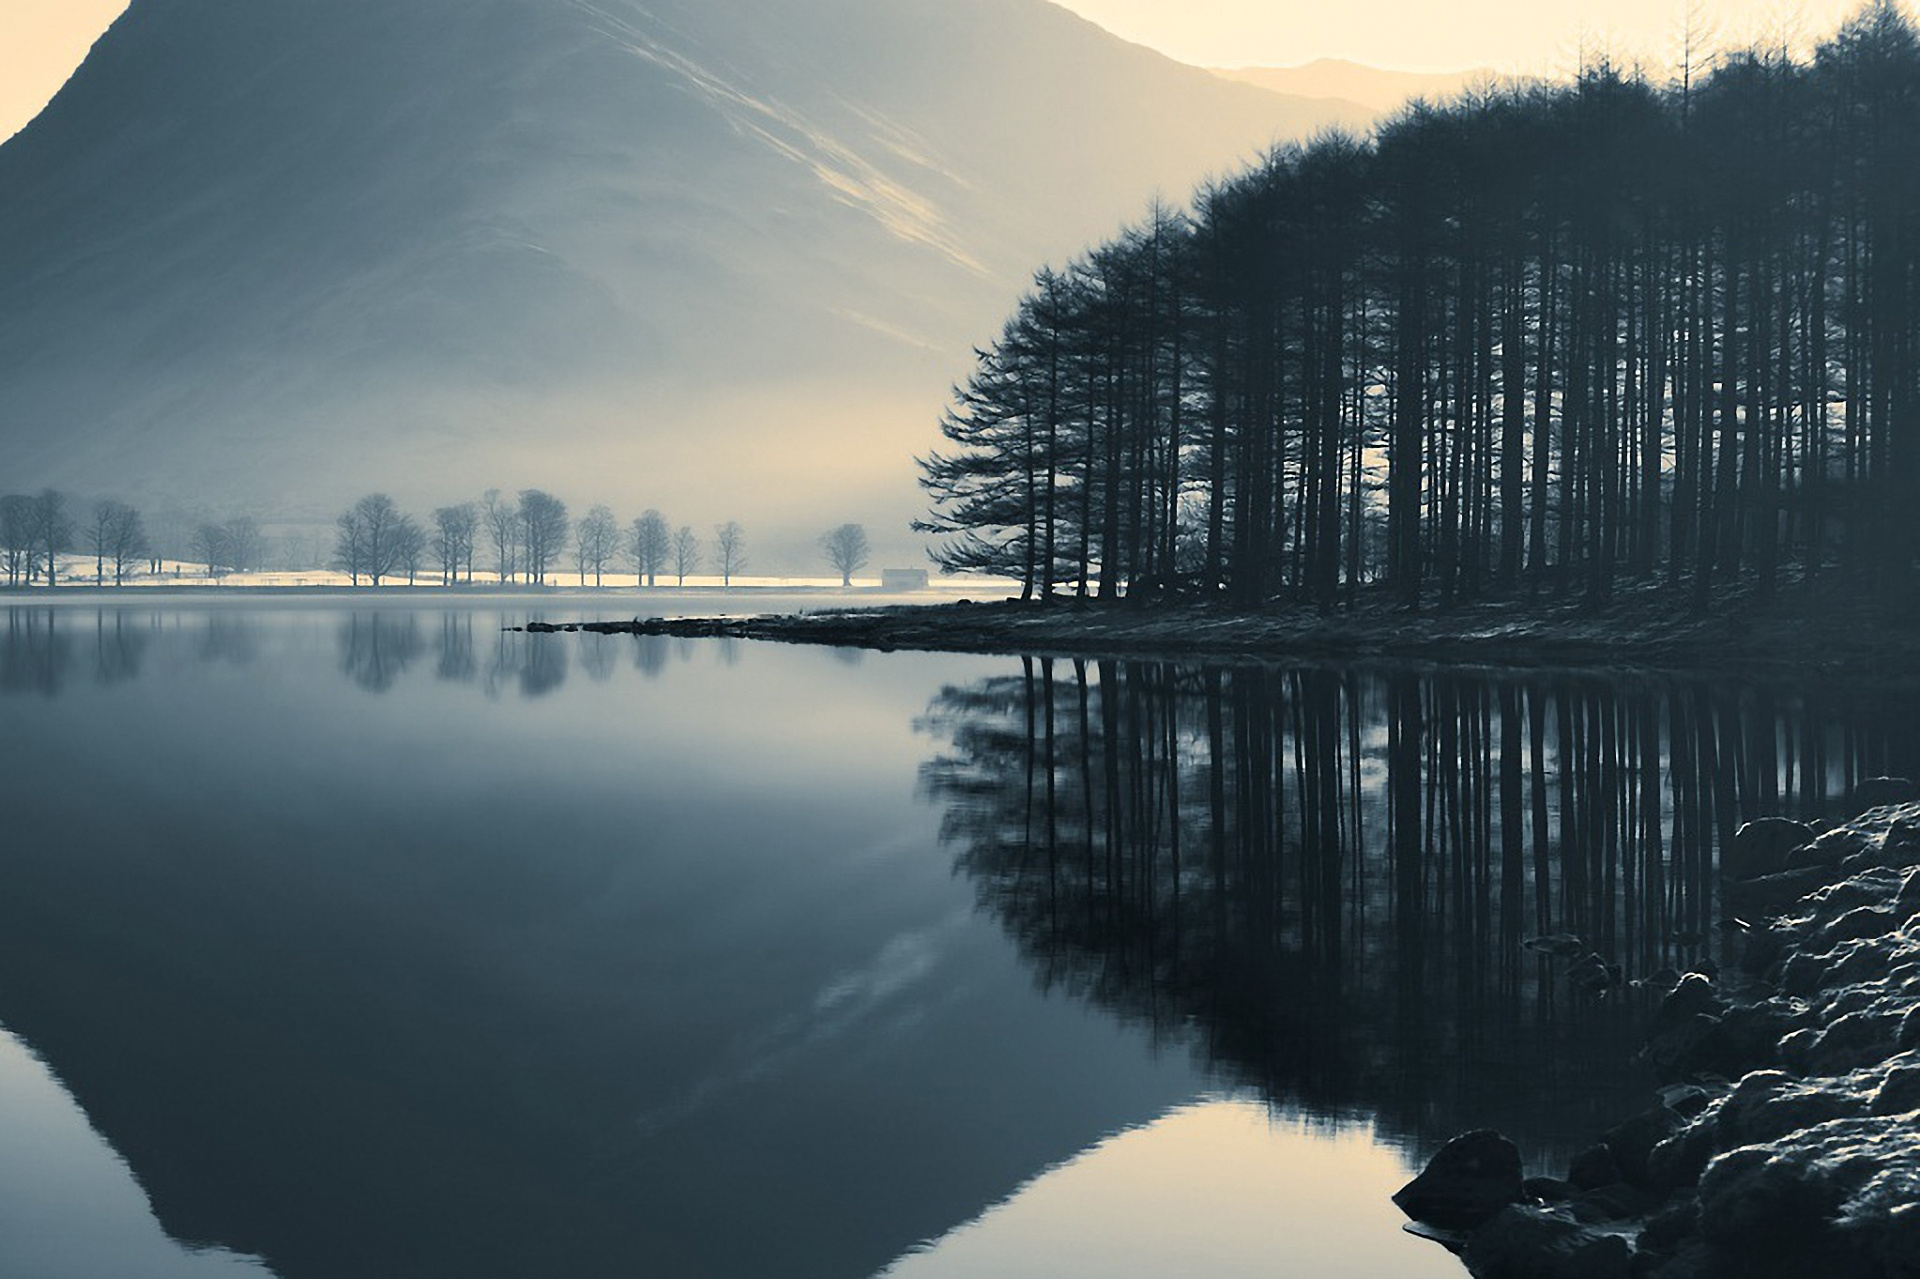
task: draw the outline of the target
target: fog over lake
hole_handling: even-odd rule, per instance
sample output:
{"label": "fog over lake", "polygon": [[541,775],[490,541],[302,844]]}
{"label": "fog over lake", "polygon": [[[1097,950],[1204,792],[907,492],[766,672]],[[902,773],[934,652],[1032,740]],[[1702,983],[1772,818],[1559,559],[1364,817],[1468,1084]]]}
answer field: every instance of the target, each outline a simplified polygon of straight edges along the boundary
{"label": "fog over lake", "polygon": [[1914,766],[1917,715],[1899,699],[1709,681],[968,657],[502,630],[635,611],[632,599],[429,603],[404,597],[14,605],[0,622],[0,803],[7,815],[0,970],[0,1273],[42,1276],[985,1275],[1455,1275],[1457,1262],[1402,1231],[1387,1195],[1447,1136],[1495,1122],[1540,1161],[1561,1160],[1646,1093],[1632,1068],[1641,992],[1580,993],[1525,937],[1575,931],[1633,978],[1717,952],[1714,849],[1738,820],[1767,811],[1815,816],[1859,778]]}

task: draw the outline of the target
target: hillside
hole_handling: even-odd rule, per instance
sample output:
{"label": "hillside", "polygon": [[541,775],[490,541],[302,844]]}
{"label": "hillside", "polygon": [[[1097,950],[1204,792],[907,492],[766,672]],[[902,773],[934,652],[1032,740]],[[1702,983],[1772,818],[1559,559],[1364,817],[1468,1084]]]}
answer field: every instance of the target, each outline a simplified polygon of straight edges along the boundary
{"label": "hillside", "polygon": [[1352,109],[1237,86],[1124,42],[1041,0],[806,0],[599,0],[136,0],[48,109],[0,153],[0,414],[7,440],[2,488],[40,485],[321,516],[373,486],[416,504],[464,497],[489,484],[548,486],[577,504],[663,505],[678,519],[903,521],[920,507],[909,465],[974,344],[991,337],[1034,263],[1065,256],[1137,212],[1156,188],[1175,198],[1279,138],[1357,116]]}
{"label": "hillside", "polygon": [[1374,67],[1338,58],[1324,58],[1292,67],[1249,66],[1213,69],[1215,74],[1233,81],[1255,85],[1280,94],[1349,101],[1386,115],[1414,98],[1445,99],[1475,85],[1495,78],[1493,72],[1485,68],[1443,72],[1416,72]]}

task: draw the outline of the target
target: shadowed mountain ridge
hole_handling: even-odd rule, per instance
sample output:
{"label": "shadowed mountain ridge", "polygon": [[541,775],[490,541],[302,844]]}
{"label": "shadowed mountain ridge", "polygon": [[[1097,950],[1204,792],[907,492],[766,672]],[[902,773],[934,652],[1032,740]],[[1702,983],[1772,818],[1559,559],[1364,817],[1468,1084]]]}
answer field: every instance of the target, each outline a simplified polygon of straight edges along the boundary
{"label": "shadowed mountain ridge", "polygon": [[918,509],[906,457],[931,441],[933,419],[972,345],[991,333],[1034,263],[1069,255],[1162,192],[1174,200],[1279,138],[1354,118],[1340,109],[1230,84],[1121,41],[1041,0],[637,3],[632,0],[348,0],[319,7],[283,0],[135,0],[52,104],[0,153],[0,415],[10,438],[10,488],[41,484],[322,515],[369,487],[436,502],[489,483],[544,484],[585,505],[645,486],[695,508],[906,515]]}

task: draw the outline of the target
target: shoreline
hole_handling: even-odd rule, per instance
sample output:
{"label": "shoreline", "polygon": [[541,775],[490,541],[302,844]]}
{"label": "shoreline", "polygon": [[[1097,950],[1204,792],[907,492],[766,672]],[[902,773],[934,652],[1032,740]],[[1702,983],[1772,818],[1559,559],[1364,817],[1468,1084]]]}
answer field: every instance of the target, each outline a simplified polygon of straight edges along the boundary
{"label": "shoreline", "polygon": [[1456,1137],[1394,1198],[1419,1233],[1457,1252],[1476,1279],[1803,1279],[1815,1275],[1880,1279],[1913,1274],[1920,1255],[1920,1039],[1920,804],[1911,781],[1880,779],[1864,783],[1855,804],[1889,800],[1829,829],[1771,817],[1744,826],[1722,860],[1727,906],[1747,917],[1722,924],[1729,941],[1726,969],[1706,963],[1675,979],[1651,1022],[1643,1055],[1664,1083],[1651,1109],[1625,1119],[1574,1158],[1563,1176],[1525,1177],[1517,1149],[1500,1134],[1483,1129]]}
{"label": "shoreline", "polygon": [[1662,591],[1642,591],[1598,612],[1566,605],[1499,603],[1411,613],[1368,600],[1350,612],[1322,615],[1305,608],[1248,610],[1210,603],[1020,602],[921,604],[749,617],[634,618],[627,621],[528,624],[525,630],[729,638],[868,649],[1049,656],[1244,661],[1317,660],[1423,662],[1465,666],[1591,670],[1598,672],[1708,672],[1722,675],[1872,682],[1884,686],[1920,686],[1920,617],[1912,610],[1841,595],[1785,595],[1768,605],[1738,603],[1707,614],[1690,613]]}

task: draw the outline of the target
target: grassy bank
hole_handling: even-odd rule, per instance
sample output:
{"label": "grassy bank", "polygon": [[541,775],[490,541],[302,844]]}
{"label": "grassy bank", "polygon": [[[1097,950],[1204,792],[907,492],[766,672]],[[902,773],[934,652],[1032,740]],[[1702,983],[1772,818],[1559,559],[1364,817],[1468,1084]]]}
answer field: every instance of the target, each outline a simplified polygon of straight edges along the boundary
{"label": "grassy bank", "polygon": [[1415,611],[1395,606],[1384,597],[1364,596],[1349,610],[1327,614],[1281,605],[1252,611],[1206,602],[997,602],[834,610],[750,618],[643,619],[582,624],[582,630],[687,636],[719,636],[876,649],[1247,660],[1383,658],[1496,666],[1689,670],[1920,683],[1920,607],[1835,587],[1796,587],[1769,600],[1736,595],[1701,613],[1679,593],[1649,587],[1626,593],[1600,609],[1539,599]]}

